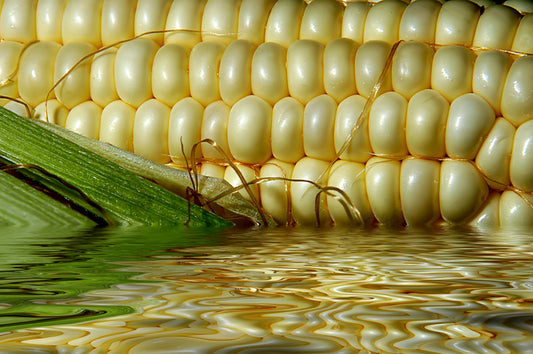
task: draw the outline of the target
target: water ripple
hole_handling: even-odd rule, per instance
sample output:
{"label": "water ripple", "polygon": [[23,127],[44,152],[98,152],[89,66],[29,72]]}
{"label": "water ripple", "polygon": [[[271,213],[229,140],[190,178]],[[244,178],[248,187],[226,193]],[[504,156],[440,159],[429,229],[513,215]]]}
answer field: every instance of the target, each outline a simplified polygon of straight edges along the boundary
{"label": "water ripple", "polygon": [[122,284],[105,290],[91,291],[81,298],[61,302],[70,304],[133,305],[138,313],[76,325],[66,325],[14,331],[0,336],[0,353],[15,353],[22,348],[31,348],[35,352],[88,353],[95,349],[112,354],[133,353],[412,353],[532,353],[533,343],[533,269],[531,238],[520,234],[511,239],[509,235],[490,235],[453,231],[427,233],[371,232],[364,234],[347,231],[310,232],[296,229],[231,234],[218,246],[180,248],[136,262],[121,262],[128,270],[141,273],[135,279],[152,281],[144,284]]}

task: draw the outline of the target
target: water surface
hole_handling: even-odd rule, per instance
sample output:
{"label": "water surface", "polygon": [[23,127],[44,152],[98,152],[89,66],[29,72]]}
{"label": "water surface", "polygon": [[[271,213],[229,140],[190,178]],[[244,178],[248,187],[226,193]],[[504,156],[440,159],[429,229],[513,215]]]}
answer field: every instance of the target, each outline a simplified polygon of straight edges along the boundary
{"label": "water surface", "polygon": [[512,231],[477,232],[472,230],[447,228],[422,230],[336,229],[201,230],[140,228],[65,231],[37,230],[1,235],[0,251],[0,353],[308,353],[415,353],[533,353],[533,237],[528,232]]}

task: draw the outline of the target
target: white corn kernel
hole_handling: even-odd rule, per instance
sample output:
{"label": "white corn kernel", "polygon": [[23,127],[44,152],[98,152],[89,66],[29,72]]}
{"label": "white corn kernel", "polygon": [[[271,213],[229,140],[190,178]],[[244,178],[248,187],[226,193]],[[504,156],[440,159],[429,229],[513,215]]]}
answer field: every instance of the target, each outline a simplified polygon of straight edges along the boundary
{"label": "white corn kernel", "polygon": [[36,10],[37,0],[5,0],[1,9],[0,20],[0,38],[4,40],[9,40],[21,42],[30,42],[36,40]]}
{"label": "white corn kernel", "polygon": [[420,157],[441,158],[445,156],[445,130],[448,113],[449,105],[446,99],[437,91],[429,89],[418,92],[413,96],[409,102],[407,111],[406,132],[405,134],[408,148],[411,155]]}
{"label": "white corn kernel", "polygon": [[444,220],[453,224],[458,224],[470,221],[479,210],[488,196],[488,188],[486,182],[472,163],[466,161],[446,160],[441,163],[440,185],[439,192],[441,214]]}
{"label": "white corn kernel", "polygon": [[265,28],[270,12],[276,1],[274,0],[242,0],[239,11],[238,35],[238,39],[248,40],[255,45],[259,45],[265,41]]}
{"label": "white corn kernel", "polygon": [[[277,223],[283,225],[288,221],[287,216],[288,198],[291,184],[290,181],[278,180],[271,180],[273,181],[262,182],[259,187],[260,189],[261,205],[274,219]],[[261,168],[259,177],[277,177],[291,179],[294,166],[293,164],[274,159],[269,159]]]}
{"label": "white corn kernel", "polygon": [[402,14],[399,30],[399,38],[405,40],[413,40],[431,43],[435,43],[436,26],[439,13],[442,5],[439,1],[433,0],[424,0],[422,1],[415,1],[410,3]]}
{"label": "white corn kernel", "polygon": [[359,45],[352,40],[345,38],[340,38],[331,41],[326,45],[324,53],[324,87],[327,94],[334,98],[338,103],[347,97],[356,93],[355,74],[355,55]]}
{"label": "white corn kernel", "polygon": [[37,2],[36,13],[36,34],[38,40],[45,41],[54,41],[62,45],[62,19],[67,0],[40,0]]}
{"label": "white corn kernel", "polygon": [[99,106],[92,101],[88,100],[72,108],[68,114],[65,124],[65,128],[92,139],[99,139],[99,134],[100,122],[102,110]]}
{"label": "white corn kernel", "polygon": [[472,2],[466,1],[447,1],[442,6],[438,16],[436,28],[435,43],[442,45],[460,45],[471,46],[475,32],[480,15],[480,10],[479,6]]}
{"label": "white corn kernel", "polygon": [[106,142],[128,151],[133,151],[133,129],[136,110],[134,108],[122,101],[116,100],[105,106],[102,112],[100,123],[100,135],[99,140]]}
{"label": "white corn kernel", "polygon": [[288,95],[287,70],[286,66],[287,56],[287,50],[279,44],[266,42],[260,45],[254,53],[252,61],[251,76],[251,86],[253,94],[261,97],[271,104],[275,104],[279,100]]}
{"label": "white corn kernel", "polygon": [[271,130],[272,108],[268,103],[259,97],[255,96],[247,96],[236,103],[230,110],[227,133],[228,135],[228,145],[231,153],[235,159],[244,163],[254,164],[263,163],[271,157]]}
{"label": "white corn kernel", "polygon": [[[337,199],[331,196],[327,198],[328,209],[332,218],[336,224],[353,224],[354,220],[356,224],[370,224],[374,219],[368,199],[366,190],[365,177],[365,166],[361,163],[338,160],[332,167],[329,176],[327,185],[338,188],[346,193],[356,210],[353,220],[349,217],[346,209]],[[335,195],[339,196],[341,195],[332,191]],[[353,211],[349,211],[351,214]]]}
{"label": "white corn kernel", "polygon": [[97,49],[88,42],[70,42],[60,47],[55,60],[54,75],[54,81],[57,82],[66,74],[70,72],[55,88],[55,96],[69,109],[90,99],[90,71],[92,58],[88,57],[76,66],[77,62]]}
{"label": "white corn kernel", "polygon": [[290,95],[305,104],[311,100],[312,98],[324,93],[323,80],[323,58],[324,46],[318,42],[307,40],[298,40],[291,45],[287,52],[287,75],[288,87]]}
{"label": "white corn kernel", "polygon": [[102,6],[101,29],[101,34],[102,46],[111,45],[117,42],[133,38],[134,34],[134,21],[136,5],[136,0],[104,0]]}
{"label": "white corn kernel", "polygon": [[385,0],[377,3],[370,9],[366,18],[364,36],[364,43],[373,40],[380,40],[392,44],[398,41],[399,27],[402,15],[407,5],[406,3],[400,0]]}
{"label": "white corn kernel", "polygon": [[278,0],[271,10],[265,30],[265,42],[272,42],[277,43],[285,47],[289,47],[293,42],[299,39],[301,21],[307,4],[301,0]]}
{"label": "white corn kernel", "polygon": [[197,0],[193,1],[187,0],[174,0],[169,10],[165,27],[165,30],[178,30],[175,32],[166,32],[164,36],[166,44],[173,43],[183,44],[188,47],[192,47],[201,41],[201,29],[203,12],[207,0]]}
{"label": "white corn kernel", "polygon": [[225,48],[224,44],[217,42],[201,42],[192,49],[189,60],[189,84],[191,96],[205,106],[215,101],[220,99],[219,82],[218,72],[221,58]]}
{"label": "white corn kernel", "polygon": [[368,121],[367,117],[364,117],[359,121],[362,112],[367,101],[363,96],[357,95],[346,97],[338,106],[335,121],[334,138],[335,150],[338,154],[345,143],[347,138],[351,135],[354,127],[359,124],[353,135],[349,144],[344,152],[340,155],[340,159],[364,163],[370,158],[372,151],[369,138]]}
{"label": "white corn kernel", "polygon": [[[227,155],[231,157],[231,154],[229,150],[228,143],[227,132],[230,108],[227,104],[222,101],[216,101],[205,107],[202,121],[201,136],[201,140],[210,139],[214,141]],[[223,157],[215,148],[206,143],[201,145],[202,155],[207,159],[222,159]]]}
{"label": "white corn kernel", "polygon": [[[168,140],[170,156],[173,162],[185,165],[185,158],[190,163],[192,159],[192,151],[194,144],[201,140],[202,117],[204,112],[203,106],[192,98],[186,97],[175,104],[172,108],[170,113],[168,133]],[[201,149],[197,146],[195,158],[201,157]]]}
{"label": "white corn kernel", "polygon": [[118,95],[116,90],[114,70],[115,61],[117,49],[112,47],[98,53],[93,56],[90,72],[90,93],[91,99],[102,107],[118,99]]}
{"label": "white corn kernel", "polygon": [[103,0],[69,0],[65,7],[62,18],[62,40],[64,44],[72,42],[84,42],[89,43],[96,47],[101,46],[101,21]]}
{"label": "white corn kernel", "polygon": [[366,2],[348,2],[344,11],[342,26],[342,37],[351,39],[358,43],[363,43],[364,35],[364,30],[366,19],[368,12],[371,7],[371,3],[364,1]]}
{"label": "white corn kernel", "polygon": [[[293,181],[291,184],[291,193],[294,218],[297,223],[306,224],[316,223],[317,219],[315,213],[315,199],[320,190],[309,183]],[[304,157],[296,163],[293,170],[292,179],[297,180],[306,180],[315,182],[321,185],[325,184],[327,176],[325,173],[328,167],[328,162],[307,157]],[[319,198],[320,203],[319,208],[319,218],[322,223],[328,221],[328,217],[327,200],[326,195],[322,193]]]}
{"label": "white corn kernel", "polygon": [[344,15],[342,19],[342,37],[351,39],[358,43],[363,43],[365,23],[366,21],[366,16],[368,15],[368,11],[372,7],[370,3],[365,1],[357,1],[355,2],[349,2],[344,10]]}
{"label": "white corn kernel", "polygon": [[466,159],[473,160],[476,156],[481,145],[494,124],[495,119],[495,115],[494,111],[488,103],[481,97],[473,93],[468,93],[457,98],[451,103],[445,130],[445,136],[446,152],[449,157],[459,159]]}
{"label": "white corn kernel", "polygon": [[522,13],[528,14],[533,12],[533,4],[531,1],[527,0],[507,0],[503,2],[503,5],[511,7]]}
{"label": "white corn kernel", "polygon": [[[134,21],[134,33],[136,37],[146,32],[161,31],[165,29],[166,21],[169,10],[170,10],[171,0],[137,0],[137,4]],[[149,35],[143,36],[143,38],[152,40],[159,45],[163,45],[164,33],[155,33]]]}
{"label": "white corn kernel", "polygon": [[122,45],[117,51],[115,61],[114,72],[116,89],[119,97],[127,103],[135,107],[137,107],[147,100],[152,98],[151,73],[152,64],[156,53],[159,48],[155,42],[146,38],[137,38]]}
{"label": "white corn kernel", "polygon": [[[228,166],[225,170],[224,177],[225,180],[230,183],[233,187],[237,187],[243,185],[243,182],[235,171],[232,166]],[[237,169],[241,172],[244,178],[245,182],[249,182],[257,178],[255,170],[248,166],[244,165],[237,165]],[[256,184],[249,186],[255,199],[259,201],[259,186]],[[243,188],[238,191],[246,200],[251,201],[252,198],[246,189]]]}
{"label": "white corn kernel", "polygon": [[503,189],[510,184],[509,173],[509,166],[514,138],[516,129],[510,122],[503,118],[498,118],[493,125],[491,130],[482,145],[476,157],[476,165],[486,178],[490,187],[494,189]]}
{"label": "white corn kernel", "polygon": [[255,47],[250,41],[244,40],[235,40],[229,44],[221,58],[219,72],[219,88],[221,98],[230,106],[242,98],[251,94],[251,73],[252,59]]}
{"label": "white corn kernel", "polygon": [[488,50],[480,53],[477,57],[474,66],[472,88],[473,92],[481,96],[490,104],[498,115],[500,112],[500,106],[502,94],[507,74],[512,63],[512,59],[508,54],[495,50]]}
{"label": "white corn kernel", "polygon": [[[134,153],[149,159],[163,164],[170,162],[170,158],[168,148],[168,133],[170,108],[162,103],[154,99],[150,99],[139,106],[136,111],[134,123],[133,136],[133,143]],[[153,144],[154,140],[160,142],[160,144]]]}
{"label": "white corn kernel", "polygon": [[[2,84],[0,88],[0,95],[14,98],[18,96],[17,71],[21,70],[19,66],[20,57],[23,49],[23,44],[12,41],[0,41],[0,53],[3,53],[0,57],[0,81]],[[7,100],[5,99],[0,99],[0,105],[6,104]]]}
{"label": "white corn kernel", "polygon": [[392,62],[392,86],[395,91],[401,94],[408,99],[418,92],[431,87],[431,76],[432,64],[434,53],[433,49],[427,44],[419,42],[409,41],[400,44],[397,49]]}
{"label": "white corn kernel", "polygon": [[[31,45],[24,50],[20,58],[19,66],[17,76],[17,83],[19,95],[24,101],[33,106],[37,105],[44,100],[54,83],[54,64],[56,61],[56,56],[61,47],[56,42],[38,42]],[[48,98],[55,98],[53,90]]]}
{"label": "white corn kernel", "polygon": [[283,161],[295,163],[304,156],[303,137],[304,106],[297,100],[291,97],[285,97],[276,103],[273,108],[272,127],[271,137],[272,145],[272,151],[275,158]]}
{"label": "white corn kernel", "polygon": [[501,111],[503,116],[516,126],[518,126],[527,121],[533,118],[533,56],[524,56],[515,60],[508,73],[505,83],[501,99]]}
{"label": "white corn kernel", "polygon": [[467,93],[472,92],[473,65],[475,58],[474,52],[462,46],[451,45],[442,47],[436,51],[433,60],[431,79],[431,85],[433,89],[437,90],[450,102],[460,95]]}
{"label": "white corn kernel", "polygon": [[401,157],[407,155],[407,151],[406,136],[409,137],[409,131],[406,132],[407,107],[408,107],[407,101],[401,94],[394,92],[387,92],[376,99],[371,108],[369,116],[368,133],[372,149],[375,154],[392,157]]}
{"label": "white corn kernel", "polygon": [[309,101],[305,107],[304,111],[303,134],[304,151],[307,156],[328,161],[334,160],[335,156],[334,135],[335,117],[337,105],[334,99],[327,95],[320,95]]}
{"label": "white corn kernel", "polygon": [[151,79],[152,85],[152,89],[154,97],[169,106],[172,106],[180,100],[189,96],[189,49],[183,45],[172,43],[161,46],[155,55],[152,68],[152,75]]}
{"label": "white corn kernel", "polygon": [[[355,69],[356,85],[358,93],[363,96],[368,98],[379,79],[385,67],[386,61],[391,49],[391,45],[382,41],[370,41],[372,42],[367,42],[360,46],[356,54]],[[384,79],[381,83],[380,93],[390,91],[392,88],[391,77],[391,68],[388,67]]]}
{"label": "white corn kernel", "polygon": [[68,109],[57,100],[53,99],[41,103],[36,107],[33,114],[33,118],[59,125],[64,127],[66,122],[67,117],[69,112]]}
{"label": "white corn kernel", "polygon": [[399,225],[403,223],[403,217],[400,196],[400,175],[401,165],[400,161],[394,160],[389,160],[377,157],[372,157],[367,163],[365,169],[366,173],[365,178],[366,188],[369,202],[373,213],[375,217],[381,224],[388,225]]}
{"label": "white corn kernel", "polygon": [[496,4],[485,9],[478,22],[473,42],[473,46],[488,48],[503,49],[511,49],[517,28],[520,21],[520,14],[515,10],[510,7]]}
{"label": "white corn kernel", "polygon": [[340,2],[333,0],[314,0],[308,4],[304,12],[300,29],[300,39],[305,39],[317,41],[325,45],[332,40],[340,37],[342,26],[342,19],[344,7]]}
{"label": "white corn kernel", "polygon": [[412,226],[428,224],[434,222],[440,217],[439,196],[439,189],[440,169],[441,165],[438,161],[434,161],[422,159],[408,158],[401,163],[400,182],[400,195],[402,211],[407,225]]}
{"label": "white corn kernel", "polygon": [[202,163],[202,164],[199,171],[201,175],[217,178],[223,179],[224,177],[226,167],[217,164],[207,163]]}
{"label": "white corn kernel", "polygon": [[521,193],[519,194],[513,191],[504,191],[500,198],[499,212],[500,218],[500,225],[505,228],[526,228],[530,230],[533,225],[533,199],[530,194]]}
{"label": "white corn kernel", "polygon": [[492,229],[496,228],[500,226],[500,218],[499,214],[501,194],[499,193],[491,193],[488,198],[484,206],[481,210],[473,219],[468,225],[484,229]]}
{"label": "white corn kernel", "polygon": [[202,19],[202,41],[217,41],[228,45],[233,40],[237,39],[238,28],[239,10],[241,4],[241,0],[208,0],[205,6]]}
{"label": "white corn kernel", "polygon": [[513,146],[510,163],[510,179],[513,185],[523,191],[529,192],[533,192],[533,120],[529,120],[518,127],[514,136]]}
{"label": "white corn kernel", "polygon": [[3,107],[8,110],[24,118],[30,118],[30,117],[27,110],[25,105],[16,101],[11,101],[11,100],[6,103],[5,103]]}
{"label": "white corn kernel", "polygon": [[512,50],[529,54],[533,54],[533,14],[528,12],[521,20],[517,30],[513,41]]}

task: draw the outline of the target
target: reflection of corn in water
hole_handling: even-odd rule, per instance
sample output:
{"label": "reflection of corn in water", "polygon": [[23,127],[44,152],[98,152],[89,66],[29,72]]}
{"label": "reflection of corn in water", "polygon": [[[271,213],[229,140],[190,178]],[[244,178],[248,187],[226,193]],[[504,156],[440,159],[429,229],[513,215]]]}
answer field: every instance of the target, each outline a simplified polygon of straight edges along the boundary
{"label": "reflection of corn in water", "polygon": [[0,337],[0,353],[11,353],[17,348],[41,348],[43,353],[76,349],[76,353],[154,353],[193,350],[198,353],[273,353],[304,352],[308,353],[407,352],[419,351],[445,353],[460,352],[522,352],[531,342],[530,305],[526,299],[531,298],[530,266],[523,262],[524,253],[532,252],[530,246],[512,245],[517,239],[460,235],[365,235],[352,235],[348,244],[345,232],[331,233],[316,236],[294,237],[283,232],[258,235],[235,236],[233,246],[179,249],[189,256],[168,254],[142,263],[131,263],[132,270],[146,273],[140,279],[165,283],[121,285],[109,290],[92,291],[90,299],[69,301],[80,304],[141,304],[145,312],[77,325],[65,325],[18,331]]}

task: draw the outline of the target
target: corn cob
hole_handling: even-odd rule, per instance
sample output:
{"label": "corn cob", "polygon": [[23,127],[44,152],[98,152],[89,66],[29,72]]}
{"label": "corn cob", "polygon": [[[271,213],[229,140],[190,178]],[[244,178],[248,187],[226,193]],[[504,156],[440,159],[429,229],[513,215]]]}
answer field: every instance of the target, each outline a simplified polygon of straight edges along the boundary
{"label": "corn cob", "polygon": [[[151,34],[150,38],[137,38],[99,53],[70,70],[75,62],[109,40],[95,38],[83,42],[66,40],[62,46],[47,40],[27,46],[10,41],[0,42],[0,52],[7,52],[0,73],[17,72],[17,77],[1,89],[12,97],[18,96],[36,108],[36,116],[44,116],[47,89],[58,83],[46,106],[48,118],[84,135],[109,142],[162,163],[184,164],[181,142],[186,153],[202,138],[213,139],[235,162],[247,181],[260,177],[313,181],[341,189],[352,201],[355,218],[332,196],[321,195],[320,221],[372,223],[420,225],[443,220],[452,223],[471,222],[482,225],[531,225],[533,218],[530,195],[533,190],[532,152],[528,150],[531,135],[533,62],[530,56],[517,57],[500,50],[473,50],[458,44],[518,50],[529,53],[525,17],[503,6],[493,5],[479,17],[479,6],[466,2],[441,3],[421,0],[408,5],[398,1],[388,1],[371,6],[366,3],[350,3],[345,7],[334,1],[317,0],[307,5],[297,1],[261,2],[262,12],[243,2],[226,2],[210,0],[206,2],[156,1],[146,17],[166,18],[166,29],[189,29],[194,32]],[[315,194],[308,183],[292,182],[288,198],[285,182],[278,180],[251,186],[256,198],[281,224],[293,215],[298,223],[316,222]],[[243,183],[233,169],[218,164],[222,155],[206,144],[196,156],[202,159],[201,173],[225,178],[235,185]],[[137,25],[137,11],[132,33],[163,29],[164,21],[150,21],[159,26]],[[247,18],[261,17],[264,34],[258,29],[241,31]],[[120,34],[105,31],[113,41],[131,38],[131,29]],[[507,18],[499,28],[492,28],[487,15]],[[459,22],[451,14],[459,8],[471,16]],[[228,23],[200,20],[201,16],[213,19],[223,14]],[[178,9],[185,6],[192,8],[186,20]],[[120,7],[118,2],[103,1],[103,7]],[[379,82],[381,95],[374,99],[371,94]],[[7,36],[1,21],[0,35],[6,39],[21,40]],[[398,38],[415,40],[392,47]],[[423,21],[417,11],[434,13]],[[418,40],[447,44],[441,47],[423,43]],[[67,3],[64,12],[77,6],[74,1]],[[278,9],[293,8],[289,17]],[[480,34],[488,31],[500,33],[492,37]],[[292,200],[292,209],[287,211],[287,198]],[[148,3],[138,0],[137,10]],[[38,73],[34,84],[29,73]]]}

